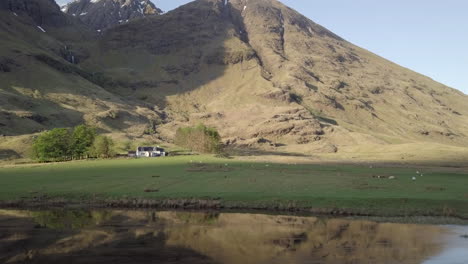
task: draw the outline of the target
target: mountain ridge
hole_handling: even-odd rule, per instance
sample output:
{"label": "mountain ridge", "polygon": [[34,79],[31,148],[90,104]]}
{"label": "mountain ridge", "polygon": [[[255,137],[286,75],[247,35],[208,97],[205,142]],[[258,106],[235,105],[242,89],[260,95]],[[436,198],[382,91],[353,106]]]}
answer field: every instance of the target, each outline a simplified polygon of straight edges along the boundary
{"label": "mountain ridge", "polygon": [[158,15],[164,13],[149,0],[76,0],[61,7],[62,12],[63,12],[76,17],[89,26],[98,31],[104,30],[123,23],[127,23],[128,21],[153,15]]}

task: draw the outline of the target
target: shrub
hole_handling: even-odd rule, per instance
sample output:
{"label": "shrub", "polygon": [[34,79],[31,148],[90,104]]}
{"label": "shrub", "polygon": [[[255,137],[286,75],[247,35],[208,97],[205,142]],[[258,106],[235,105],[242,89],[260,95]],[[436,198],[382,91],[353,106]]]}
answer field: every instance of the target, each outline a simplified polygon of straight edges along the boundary
{"label": "shrub", "polygon": [[215,128],[210,128],[200,123],[198,126],[192,127],[179,128],[176,133],[175,138],[175,144],[176,144],[182,147],[188,148],[194,151],[205,153],[219,153],[221,150],[221,138],[219,134]]}
{"label": "shrub", "polygon": [[71,155],[71,135],[70,130],[63,128],[57,128],[50,131],[46,132],[42,134],[37,138],[33,144],[33,154],[36,159],[41,162],[62,161],[70,159]]}
{"label": "shrub", "polygon": [[150,120],[149,123],[144,131],[144,134],[149,135],[155,134],[157,131],[156,132],[158,122],[153,120]]}
{"label": "shrub", "polygon": [[114,153],[113,148],[114,144],[113,140],[109,137],[100,135],[96,137],[93,144],[91,148],[91,152],[93,156],[103,158],[109,158],[114,156]]}

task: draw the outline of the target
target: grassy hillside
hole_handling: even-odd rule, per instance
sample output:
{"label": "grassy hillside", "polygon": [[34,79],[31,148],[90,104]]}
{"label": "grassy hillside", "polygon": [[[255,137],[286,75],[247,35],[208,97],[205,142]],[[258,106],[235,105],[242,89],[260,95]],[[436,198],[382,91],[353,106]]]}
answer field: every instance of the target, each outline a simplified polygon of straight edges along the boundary
{"label": "grassy hillside", "polygon": [[[468,194],[465,187],[468,181],[468,174],[463,169],[410,168],[345,165],[317,165],[278,163],[257,163],[217,159],[207,156],[191,156],[154,159],[95,161],[40,165],[5,167],[0,169],[0,200],[26,200],[38,202],[57,199],[74,200],[98,205],[102,201],[109,199],[124,206],[132,204],[134,199],[138,199],[137,204],[148,206],[150,200],[184,199],[213,200],[207,204],[226,207],[277,209],[291,209],[312,208],[325,212],[336,211],[383,215],[435,215],[468,216]],[[387,179],[393,175],[395,179]],[[418,176],[417,171],[424,175]],[[417,178],[414,182],[411,177]]]}

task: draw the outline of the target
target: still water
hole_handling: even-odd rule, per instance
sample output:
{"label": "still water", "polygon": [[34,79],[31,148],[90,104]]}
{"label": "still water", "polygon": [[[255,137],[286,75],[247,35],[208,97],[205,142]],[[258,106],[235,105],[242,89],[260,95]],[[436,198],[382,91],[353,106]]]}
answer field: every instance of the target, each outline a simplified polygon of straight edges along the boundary
{"label": "still water", "polygon": [[301,263],[314,264],[458,264],[468,264],[468,238],[463,237],[468,234],[468,226],[446,226],[382,223],[362,220],[329,219],[312,217],[282,216],[256,214],[137,211],[83,211],[79,210],[33,211],[0,210],[0,263],[110,263],[114,264],[129,263],[168,263],[273,264]]}

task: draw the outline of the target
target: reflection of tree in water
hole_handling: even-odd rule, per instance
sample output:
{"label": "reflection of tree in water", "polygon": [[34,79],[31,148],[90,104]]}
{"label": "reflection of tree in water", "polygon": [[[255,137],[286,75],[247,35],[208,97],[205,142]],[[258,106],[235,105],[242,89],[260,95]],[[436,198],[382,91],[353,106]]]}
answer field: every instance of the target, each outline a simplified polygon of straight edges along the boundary
{"label": "reflection of tree in water", "polygon": [[[96,263],[128,264],[149,263],[217,263],[204,255],[193,250],[178,246],[171,246],[166,244],[166,234],[161,230],[164,230],[164,223],[160,222],[156,213],[143,211],[129,212],[112,211],[102,212],[93,211],[89,212],[83,211],[45,211],[43,212],[31,212],[15,217],[11,214],[6,217],[0,212],[0,242],[0,263],[65,263],[69,262],[81,264]],[[10,227],[3,231],[1,227]]]}
{"label": "reflection of tree in water", "polygon": [[101,211],[75,210],[50,210],[48,211],[32,211],[31,215],[34,219],[40,226],[55,229],[78,229],[90,227],[95,226],[107,220],[111,217],[111,212],[103,210]]}
{"label": "reflection of tree in water", "polygon": [[[6,236],[0,237],[0,245],[8,244],[16,238],[22,243],[22,247],[10,246],[15,252],[11,253],[8,258],[13,263],[20,263],[28,259],[34,260],[38,263],[64,263],[72,255],[75,263],[166,263],[257,263],[341,263],[420,263],[425,259],[438,253],[439,247],[435,240],[444,232],[443,228],[432,226],[393,224],[381,224],[365,221],[352,221],[335,219],[327,220],[311,217],[270,216],[264,215],[175,212],[121,211],[95,212],[53,212],[31,213],[36,222],[22,218],[24,229],[16,229]],[[34,228],[39,223],[50,228]],[[5,226],[0,211],[0,226]],[[52,228],[66,228],[61,231]],[[19,218],[11,218],[17,223]]]}

